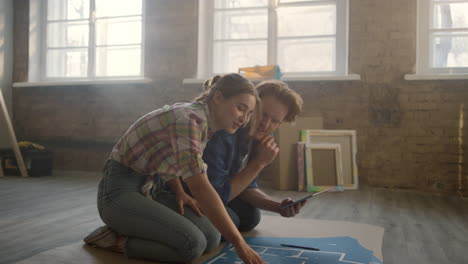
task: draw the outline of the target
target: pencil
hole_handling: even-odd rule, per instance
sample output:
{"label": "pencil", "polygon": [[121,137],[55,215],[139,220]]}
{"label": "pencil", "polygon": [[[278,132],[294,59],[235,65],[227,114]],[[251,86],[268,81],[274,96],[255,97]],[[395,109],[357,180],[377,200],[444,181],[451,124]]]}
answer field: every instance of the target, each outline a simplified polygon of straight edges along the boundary
{"label": "pencil", "polygon": [[300,246],[296,245],[284,244],[280,244],[281,246],[288,247],[296,248],[305,249],[317,251],[321,250],[320,249],[311,247]]}

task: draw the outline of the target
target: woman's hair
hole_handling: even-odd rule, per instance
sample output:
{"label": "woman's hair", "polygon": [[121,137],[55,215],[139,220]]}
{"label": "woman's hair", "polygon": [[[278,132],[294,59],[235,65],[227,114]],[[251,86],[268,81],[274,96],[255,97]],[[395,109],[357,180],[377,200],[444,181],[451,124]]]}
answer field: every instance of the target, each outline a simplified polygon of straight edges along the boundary
{"label": "woman's hair", "polygon": [[205,91],[195,99],[195,101],[207,103],[212,99],[216,91],[218,91],[226,98],[243,94],[250,94],[254,96],[256,100],[256,105],[253,114],[245,125],[247,128],[249,135],[253,135],[256,129],[261,117],[261,105],[260,100],[254,85],[253,86],[252,82],[240,75],[235,73],[229,73],[231,74],[221,75],[223,76],[217,75],[210,79],[206,81],[203,86]]}
{"label": "woman's hair", "polygon": [[268,96],[272,96],[274,97],[283,104],[287,106],[288,112],[283,121],[289,122],[293,122],[296,118],[302,111],[303,101],[299,94],[289,88],[287,84],[281,81],[277,80],[269,80],[261,82],[257,86],[257,90],[260,98]]}

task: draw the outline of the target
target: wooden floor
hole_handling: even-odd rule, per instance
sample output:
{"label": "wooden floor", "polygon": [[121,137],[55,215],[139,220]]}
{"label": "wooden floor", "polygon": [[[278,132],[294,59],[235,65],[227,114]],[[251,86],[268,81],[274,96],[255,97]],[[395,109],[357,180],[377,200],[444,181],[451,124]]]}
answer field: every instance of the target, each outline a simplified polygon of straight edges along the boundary
{"label": "wooden floor", "polygon": [[[359,190],[340,193],[326,193],[311,199],[298,217],[331,220],[340,220],[377,225],[385,228],[383,255],[386,264],[397,263],[467,263],[468,239],[468,199],[464,198],[439,196],[413,192],[366,187]],[[78,241],[100,223],[96,207],[96,192],[100,174],[96,173],[66,172],[56,172],[54,176],[38,178],[0,177],[0,263],[12,263],[29,257],[43,251]],[[292,198],[302,197],[305,193],[276,191],[265,189],[267,193],[274,197],[281,198],[288,196]],[[273,213],[264,212],[267,216]]]}

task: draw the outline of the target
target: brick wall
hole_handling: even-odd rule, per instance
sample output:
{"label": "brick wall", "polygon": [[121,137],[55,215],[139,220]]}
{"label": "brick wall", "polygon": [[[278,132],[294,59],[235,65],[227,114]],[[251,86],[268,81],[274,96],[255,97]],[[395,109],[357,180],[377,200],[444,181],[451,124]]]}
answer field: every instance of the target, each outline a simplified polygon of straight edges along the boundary
{"label": "brick wall", "polygon": [[[414,73],[416,36],[416,0],[350,0],[350,57],[349,66],[352,73],[360,74],[361,81],[299,82],[291,82],[290,86],[303,96],[305,103],[305,114],[321,114],[324,118],[324,128],[329,129],[356,129],[358,137],[358,157],[360,182],[368,185],[453,193],[460,190],[467,194],[468,171],[466,167],[468,156],[466,149],[468,138],[468,80],[432,81],[404,81],[404,74]],[[55,155],[54,167],[58,169],[99,170],[113,144],[131,123],[141,115],[164,104],[193,98],[200,90],[200,85],[182,85],[182,79],[195,76],[197,52],[197,1],[167,1],[148,1],[147,10],[145,69],[146,76],[154,80],[151,84],[128,85],[15,88],[14,93],[14,120],[19,138],[39,141],[54,149]]]}

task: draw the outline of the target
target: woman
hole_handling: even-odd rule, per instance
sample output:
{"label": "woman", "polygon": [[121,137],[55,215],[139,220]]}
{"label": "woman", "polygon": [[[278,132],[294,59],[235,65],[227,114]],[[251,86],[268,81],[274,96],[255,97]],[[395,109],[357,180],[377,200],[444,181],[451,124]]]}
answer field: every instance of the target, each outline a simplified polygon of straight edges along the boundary
{"label": "woman", "polygon": [[[252,129],[259,113],[256,107],[259,100],[252,83],[238,74],[229,74],[222,77],[214,77],[208,85],[212,87],[192,103],[179,103],[156,110],[145,115],[135,122],[116,144],[104,169],[104,176],[99,185],[98,198],[98,208],[101,218],[106,225],[94,231],[84,239],[85,243],[123,253],[132,258],[142,258],[165,262],[188,262],[200,256],[203,252],[213,250],[219,244],[220,236],[217,230],[235,247],[240,258],[246,263],[264,263],[260,256],[247,244],[230,219],[218,195],[209,182],[206,173],[206,165],[202,159],[204,147],[210,136],[215,132],[223,129],[230,133],[234,133],[249,122]],[[154,200],[148,199],[153,182],[165,182],[176,196],[159,190]],[[194,199],[183,192],[180,180],[185,182],[193,195]],[[179,207],[185,204],[191,207],[182,215],[177,213]],[[199,216],[198,206],[206,216]]]}

